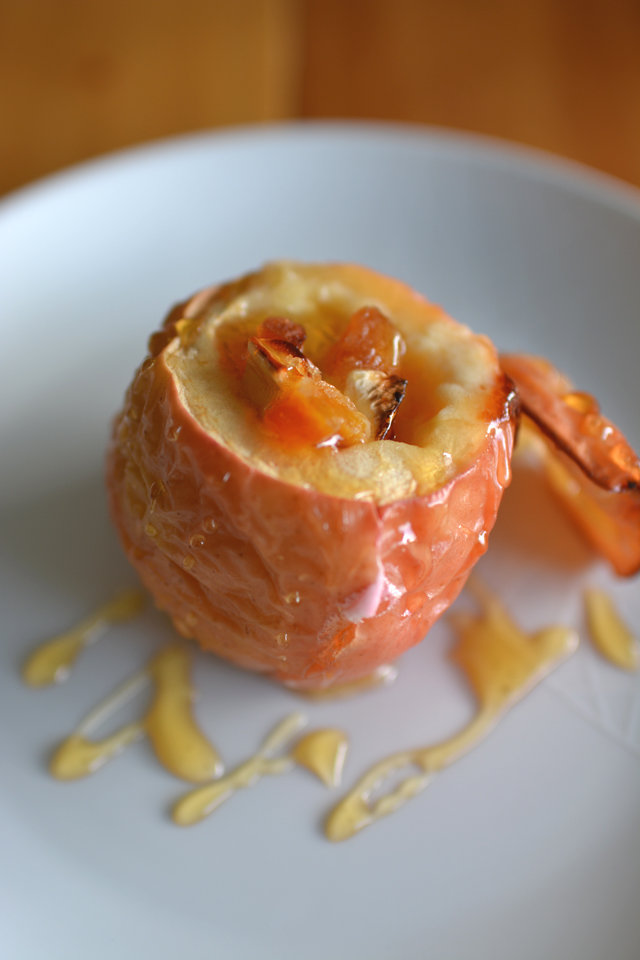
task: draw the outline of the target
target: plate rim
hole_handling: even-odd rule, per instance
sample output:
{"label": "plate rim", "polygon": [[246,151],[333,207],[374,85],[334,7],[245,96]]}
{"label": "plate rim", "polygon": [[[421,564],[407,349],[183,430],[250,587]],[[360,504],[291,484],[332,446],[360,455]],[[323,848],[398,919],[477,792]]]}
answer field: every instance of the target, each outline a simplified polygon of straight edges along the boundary
{"label": "plate rim", "polygon": [[232,150],[256,144],[299,142],[306,140],[343,141],[350,138],[361,143],[368,139],[379,143],[431,148],[469,157],[488,166],[504,165],[525,176],[534,177],[615,209],[640,221],[640,187],[585,163],[547,150],[504,138],[478,132],[421,123],[351,119],[300,119],[290,121],[201,129],[146,141],[105,152],[51,172],[0,196],[0,225],[7,214],[19,212],[20,207],[33,204],[59,189],[121,170],[132,165],[142,166],[151,161],[189,152],[194,149],[214,149]]}
{"label": "plate rim", "polygon": [[[83,188],[94,189],[105,178],[117,176],[132,168],[137,177],[149,162],[170,162],[171,156],[184,157],[191,152],[216,153],[221,145],[231,153],[238,148],[266,142],[285,144],[306,140],[311,143],[328,135],[343,143],[378,143],[416,144],[416,156],[420,145],[437,148],[435,155],[445,156],[447,149],[461,158],[468,156],[472,164],[486,162],[487,169],[496,169],[496,162],[525,179],[535,177],[542,183],[554,184],[625,214],[640,222],[640,191],[588,167],[516,144],[504,143],[493,138],[434,128],[403,124],[335,122],[313,122],[254,126],[222,131],[205,131],[158,140],[97,157],[52,174],[20,189],[0,202],[0,228],[11,226],[11,218],[35,212],[37,205],[68,189]],[[634,195],[630,210],[626,195],[629,190]],[[94,889],[95,874],[91,874],[90,890]],[[7,209],[7,200],[14,203]],[[619,195],[620,185],[625,196]],[[3,219],[4,212],[11,215]]]}

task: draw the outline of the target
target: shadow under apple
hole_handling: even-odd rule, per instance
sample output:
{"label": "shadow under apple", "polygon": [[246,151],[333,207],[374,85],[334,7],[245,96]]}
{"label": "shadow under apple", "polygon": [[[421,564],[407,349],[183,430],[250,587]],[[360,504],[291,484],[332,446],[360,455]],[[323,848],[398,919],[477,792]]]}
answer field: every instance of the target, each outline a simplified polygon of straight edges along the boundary
{"label": "shadow under apple", "polygon": [[538,564],[575,572],[592,564],[596,554],[571,522],[555,498],[541,475],[528,464],[518,463],[514,466],[512,483],[506,490],[500,507],[496,524],[490,536],[489,553],[497,551],[513,554],[515,563],[520,558]]}

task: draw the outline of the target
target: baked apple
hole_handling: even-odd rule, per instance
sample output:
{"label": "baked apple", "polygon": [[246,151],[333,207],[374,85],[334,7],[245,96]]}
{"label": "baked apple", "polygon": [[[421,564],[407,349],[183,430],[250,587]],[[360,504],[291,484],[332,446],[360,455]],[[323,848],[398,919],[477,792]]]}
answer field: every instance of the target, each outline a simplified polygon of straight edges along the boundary
{"label": "baked apple", "polygon": [[472,566],[484,552],[510,472],[518,400],[490,342],[451,319],[404,284],[358,266],[280,263],[221,286],[208,288],[172,310],[160,331],[151,337],[148,356],[136,374],[115,427],[108,455],[108,489],[112,514],[126,553],[160,608],[168,611],[180,633],[220,656],[297,689],[320,688],[364,678],[417,642],[458,595]]}

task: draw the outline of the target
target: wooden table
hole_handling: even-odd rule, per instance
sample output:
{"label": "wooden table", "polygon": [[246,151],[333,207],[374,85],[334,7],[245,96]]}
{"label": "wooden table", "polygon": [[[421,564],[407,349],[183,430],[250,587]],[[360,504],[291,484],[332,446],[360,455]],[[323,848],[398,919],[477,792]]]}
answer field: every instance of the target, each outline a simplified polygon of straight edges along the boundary
{"label": "wooden table", "polygon": [[640,186],[640,4],[635,0],[0,0],[0,193],[79,160],[142,141],[206,127],[307,117],[371,118],[437,124],[504,137],[578,159]]}

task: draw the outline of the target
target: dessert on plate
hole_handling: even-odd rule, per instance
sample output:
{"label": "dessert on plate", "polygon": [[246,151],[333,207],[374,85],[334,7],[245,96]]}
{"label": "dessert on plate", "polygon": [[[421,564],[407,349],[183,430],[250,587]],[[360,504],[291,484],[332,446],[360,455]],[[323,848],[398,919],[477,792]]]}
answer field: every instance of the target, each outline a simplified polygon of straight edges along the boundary
{"label": "dessert on plate", "polygon": [[[419,641],[455,598],[486,546],[507,483],[519,412],[518,383],[526,384],[528,370],[511,357],[503,365],[491,341],[458,323],[402,283],[359,266],[279,262],[231,282],[203,290],[171,311],[130,387],[109,448],[107,479],[112,514],[126,553],[160,607],[169,613],[179,631],[218,655],[298,689],[312,690],[363,679]],[[620,467],[627,480],[604,478],[616,503],[625,495],[638,528],[637,478],[640,468],[632,452]],[[524,409],[535,424],[535,391],[528,392]],[[640,563],[633,555],[619,567],[628,573]],[[561,455],[570,460],[575,429]],[[568,386],[557,402],[569,407]],[[603,538],[612,543],[620,530]]]}

